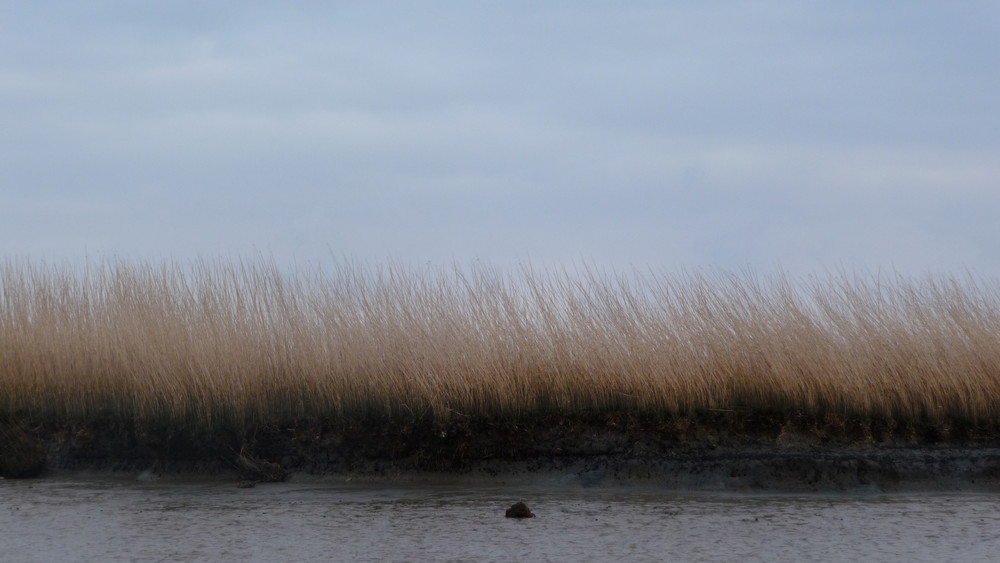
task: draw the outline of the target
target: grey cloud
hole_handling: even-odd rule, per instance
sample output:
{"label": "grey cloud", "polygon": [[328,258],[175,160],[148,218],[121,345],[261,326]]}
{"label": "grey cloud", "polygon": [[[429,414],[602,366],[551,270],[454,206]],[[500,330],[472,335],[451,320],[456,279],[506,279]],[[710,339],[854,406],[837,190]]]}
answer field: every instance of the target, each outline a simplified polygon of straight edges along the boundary
{"label": "grey cloud", "polygon": [[4,204],[1,248],[6,252],[79,252],[79,248],[187,255],[269,250],[282,255],[320,256],[335,252],[380,258],[513,260],[525,256],[554,261],[590,258],[606,263],[742,264],[783,262],[805,269],[846,261],[901,264],[910,269],[970,262],[1000,272],[1000,260],[992,256],[999,137],[997,10],[981,4],[943,8],[931,3],[837,4],[700,3],[691,5],[633,2],[612,6],[598,2],[475,5],[464,3],[414,5],[242,3],[68,4],[41,2],[17,4],[0,25],[0,167]]}

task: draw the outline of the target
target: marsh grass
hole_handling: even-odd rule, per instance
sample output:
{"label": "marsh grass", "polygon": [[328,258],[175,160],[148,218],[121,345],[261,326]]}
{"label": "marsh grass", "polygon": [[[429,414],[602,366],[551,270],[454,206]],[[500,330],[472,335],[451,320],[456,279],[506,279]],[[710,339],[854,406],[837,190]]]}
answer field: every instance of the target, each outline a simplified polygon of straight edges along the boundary
{"label": "marsh grass", "polygon": [[204,427],[310,417],[448,418],[616,411],[680,413],[732,409],[877,417],[901,420],[993,420],[1000,395],[1000,286],[971,276],[910,279],[899,276],[838,274],[823,278],[706,271],[616,274],[585,268],[573,272],[540,270],[526,266],[509,273],[486,268],[417,269],[351,264],[286,272],[265,261],[203,261],[185,264],[112,261],[60,266],[22,259],[5,261],[0,269],[0,417],[70,421],[103,418],[183,423]]}

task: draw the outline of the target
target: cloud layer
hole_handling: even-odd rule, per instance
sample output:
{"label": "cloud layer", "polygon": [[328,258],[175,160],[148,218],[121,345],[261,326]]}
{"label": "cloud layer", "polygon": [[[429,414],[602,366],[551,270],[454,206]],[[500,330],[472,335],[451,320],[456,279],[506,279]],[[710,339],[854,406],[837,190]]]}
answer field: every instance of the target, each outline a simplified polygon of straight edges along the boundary
{"label": "cloud layer", "polygon": [[0,27],[0,250],[5,254],[70,259],[84,254],[155,258],[263,252],[282,260],[322,260],[334,256],[411,261],[569,262],[583,260],[619,266],[775,266],[804,271],[852,266],[913,271],[966,269],[999,275],[1000,162],[1000,10],[988,2],[946,6],[931,2],[769,4],[729,2],[668,5],[650,2],[503,3],[484,6],[462,3],[338,5],[334,3],[180,2],[148,6],[112,1],[80,5],[43,1],[5,7]]}

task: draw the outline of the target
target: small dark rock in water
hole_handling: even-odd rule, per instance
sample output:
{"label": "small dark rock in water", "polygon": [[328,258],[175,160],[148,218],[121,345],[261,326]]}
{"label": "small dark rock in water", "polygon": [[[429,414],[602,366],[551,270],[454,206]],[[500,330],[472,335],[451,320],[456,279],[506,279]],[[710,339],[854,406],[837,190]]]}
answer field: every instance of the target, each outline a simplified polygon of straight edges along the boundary
{"label": "small dark rock in water", "polygon": [[240,481],[237,485],[238,488],[252,488],[256,486],[256,481],[250,480],[243,480],[245,481]]}
{"label": "small dark rock in water", "polygon": [[505,511],[505,516],[508,518],[530,518],[535,516],[524,502],[517,502]]}

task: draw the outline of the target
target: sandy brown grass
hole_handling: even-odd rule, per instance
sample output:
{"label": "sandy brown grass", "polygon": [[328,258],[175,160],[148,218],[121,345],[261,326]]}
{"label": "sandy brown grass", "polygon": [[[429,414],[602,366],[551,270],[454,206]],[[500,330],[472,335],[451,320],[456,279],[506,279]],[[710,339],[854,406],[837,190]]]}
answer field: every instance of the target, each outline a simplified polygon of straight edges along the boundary
{"label": "sandy brown grass", "polygon": [[192,264],[117,262],[64,266],[10,259],[0,267],[0,416],[64,419],[111,417],[213,424],[315,416],[441,417],[624,410],[684,413],[704,409],[751,409],[921,419],[995,419],[1000,395],[1000,287],[972,276],[911,279],[898,276],[841,274],[807,279],[700,271],[672,274],[541,271],[527,266],[511,273],[482,268],[424,269],[351,265],[284,272],[266,261],[204,261]]}

